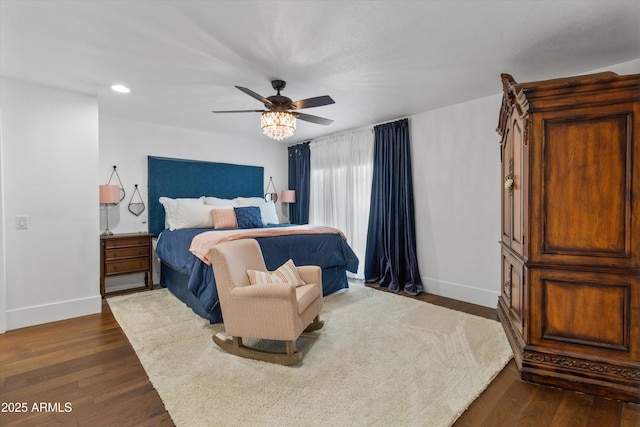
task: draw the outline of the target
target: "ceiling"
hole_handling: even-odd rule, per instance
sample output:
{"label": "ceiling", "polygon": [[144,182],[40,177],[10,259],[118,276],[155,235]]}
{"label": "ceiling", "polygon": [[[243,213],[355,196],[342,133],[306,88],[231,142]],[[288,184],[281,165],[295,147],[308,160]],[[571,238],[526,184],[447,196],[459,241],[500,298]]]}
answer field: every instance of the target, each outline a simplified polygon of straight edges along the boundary
{"label": "ceiling", "polygon": [[[302,111],[335,120],[330,127],[299,121],[295,136],[283,142],[290,144],[342,131],[360,128],[501,92],[499,74],[505,71],[521,82],[574,75],[640,58],[640,3],[636,1],[419,1],[415,0],[357,1],[163,1],[157,0],[27,1],[0,0],[0,73],[3,77],[16,78],[98,96],[100,113],[129,119],[262,140],[258,113],[212,114],[211,110],[262,109],[262,104],[233,87],[242,85],[266,97],[274,94],[270,81],[277,78],[288,82],[282,94],[294,100],[329,94],[337,103]],[[123,83],[132,89],[128,95],[116,94],[108,88],[115,83]]]}

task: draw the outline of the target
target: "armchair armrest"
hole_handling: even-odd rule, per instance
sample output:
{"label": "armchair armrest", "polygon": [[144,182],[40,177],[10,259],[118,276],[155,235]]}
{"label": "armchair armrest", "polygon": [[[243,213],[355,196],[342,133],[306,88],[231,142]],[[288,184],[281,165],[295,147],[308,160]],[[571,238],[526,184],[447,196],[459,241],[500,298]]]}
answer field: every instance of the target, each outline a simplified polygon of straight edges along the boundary
{"label": "armchair armrest", "polygon": [[266,298],[281,299],[291,301],[295,301],[296,299],[295,286],[288,283],[274,283],[270,284],[258,284],[249,286],[237,287],[230,290],[230,296],[237,298]]}
{"label": "armchair armrest", "polygon": [[318,266],[309,265],[307,266],[297,266],[298,273],[299,273],[301,278],[304,282],[309,284],[312,283],[316,283],[322,286],[322,277],[321,268]]}

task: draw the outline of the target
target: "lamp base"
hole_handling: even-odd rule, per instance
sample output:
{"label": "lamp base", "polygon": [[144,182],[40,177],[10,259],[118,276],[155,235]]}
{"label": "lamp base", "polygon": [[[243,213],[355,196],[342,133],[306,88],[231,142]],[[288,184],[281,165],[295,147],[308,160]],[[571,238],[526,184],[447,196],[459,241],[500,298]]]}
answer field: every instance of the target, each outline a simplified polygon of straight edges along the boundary
{"label": "lamp base", "polygon": [[107,229],[108,230],[106,230],[100,235],[105,236],[110,236],[114,234],[114,233]]}

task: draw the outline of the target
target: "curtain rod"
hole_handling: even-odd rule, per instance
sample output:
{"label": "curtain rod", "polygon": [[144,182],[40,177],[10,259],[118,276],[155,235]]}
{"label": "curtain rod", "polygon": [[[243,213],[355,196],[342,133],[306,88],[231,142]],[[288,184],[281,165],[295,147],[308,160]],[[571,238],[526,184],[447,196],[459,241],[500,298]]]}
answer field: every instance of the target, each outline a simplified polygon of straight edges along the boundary
{"label": "curtain rod", "polygon": [[297,143],[289,146],[290,147],[308,142],[312,142],[321,140],[327,138],[338,137],[348,135],[365,131],[369,130],[369,131],[373,132],[375,126],[402,120],[404,119],[408,119],[408,117],[401,117],[399,118],[393,119],[380,122],[362,127],[326,135],[321,137],[302,142]]}

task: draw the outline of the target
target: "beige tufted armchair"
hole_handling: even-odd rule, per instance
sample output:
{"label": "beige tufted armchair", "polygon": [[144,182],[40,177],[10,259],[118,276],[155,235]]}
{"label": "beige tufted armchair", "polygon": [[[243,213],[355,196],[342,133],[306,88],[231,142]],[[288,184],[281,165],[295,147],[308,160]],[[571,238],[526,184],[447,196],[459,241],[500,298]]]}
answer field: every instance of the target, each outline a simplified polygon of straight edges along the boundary
{"label": "beige tufted armchair", "polygon": [[[301,353],[296,350],[296,341],[303,331],[310,332],[322,328],[323,324],[318,318],[322,308],[322,293],[321,270],[316,266],[298,266],[297,270],[306,285],[296,286],[288,283],[250,284],[247,270],[267,271],[259,245],[255,239],[241,239],[216,245],[210,250],[211,259],[226,333],[231,339],[213,335],[213,341],[227,352],[240,356],[285,365],[295,364],[301,359]],[[242,338],[252,338],[286,341],[286,353],[272,353],[246,346],[242,343]]]}

